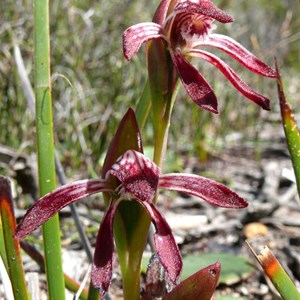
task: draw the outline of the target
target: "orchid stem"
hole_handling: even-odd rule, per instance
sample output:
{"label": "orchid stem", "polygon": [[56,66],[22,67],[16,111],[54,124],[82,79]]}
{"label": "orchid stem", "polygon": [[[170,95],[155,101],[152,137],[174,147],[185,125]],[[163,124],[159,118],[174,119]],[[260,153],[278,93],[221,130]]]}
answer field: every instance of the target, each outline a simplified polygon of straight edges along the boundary
{"label": "orchid stem", "polygon": [[144,127],[151,108],[151,103],[150,92],[149,81],[147,81],[144,88],[142,95],[137,105],[136,112],[136,116],[140,131],[142,131]]}
{"label": "orchid stem", "polygon": [[163,162],[165,157],[167,146],[170,122],[173,108],[179,88],[179,81],[177,80],[174,90],[171,97],[167,104],[166,110],[159,124],[155,124],[155,139],[154,152],[153,161],[161,168],[163,168]]}
{"label": "orchid stem", "polygon": [[[127,268],[127,272],[123,272],[123,281],[124,299],[136,300],[140,299],[140,268],[142,256],[147,239],[150,225],[150,219],[147,213],[142,209],[136,228],[136,231],[130,244],[134,246],[128,250],[129,254]],[[159,125],[155,127],[155,138],[154,157],[154,161],[158,166],[162,167],[166,148],[172,109],[178,92],[179,86],[178,81],[167,105],[165,113]],[[152,201],[156,202],[156,198]]]}
{"label": "orchid stem", "polygon": [[99,300],[100,298],[98,290],[95,288],[94,287],[92,283],[93,282],[90,282],[88,296],[88,300]]}
{"label": "orchid stem", "polygon": [[124,300],[136,300],[140,299],[140,273],[141,263],[142,257],[147,239],[149,229],[150,225],[150,219],[148,215],[145,210],[142,210],[136,227],[137,229],[131,243],[134,247],[130,247],[128,262],[127,272],[123,278],[124,296]]}
{"label": "orchid stem", "polygon": [[[49,26],[49,4],[48,0],[34,0],[34,10],[35,66],[35,85],[36,107],[37,146],[38,158],[38,168],[39,178],[40,196],[44,195],[56,188],[53,134],[52,105],[50,71],[50,49]],[[62,267],[60,236],[59,222],[58,215],[56,215],[43,225],[43,234],[45,257],[45,262],[47,278],[49,299],[61,300],[65,299],[64,279]]]}

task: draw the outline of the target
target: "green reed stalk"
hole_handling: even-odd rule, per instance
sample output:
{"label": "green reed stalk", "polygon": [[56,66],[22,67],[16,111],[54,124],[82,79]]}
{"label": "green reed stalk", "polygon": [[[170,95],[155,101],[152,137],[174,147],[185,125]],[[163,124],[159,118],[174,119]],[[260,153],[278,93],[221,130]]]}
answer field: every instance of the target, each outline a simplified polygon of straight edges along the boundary
{"label": "green reed stalk", "polygon": [[[19,241],[19,240],[13,237],[14,232],[16,227],[16,221],[14,213],[13,204],[12,193],[11,189],[10,182],[7,178],[0,176],[0,218],[2,222],[1,235],[3,234],[2,241],[5,248],[5,251],[3,259],[7,272],[9,275],[15,300],[27,300],[31,299],[26,284]],[[0,251],[3,252],[3,249]]]}
{"label": "green reed stalk", "polygon": [[[56,188],[53,135],[52,104],[51,93],[50,62],[49,18],[49,4],[48,0],[34,0],[34,33],[35,55],[35,85],[36,107],[37,146],[40,196],[42,196]],[[58,215],[56,215],[43,225],[43,234],[45,257],[45,263],[47,278],[49,299],[54,299],[61,300],[65,299],[64,280],[62,266],[60,238],[59,222]]]}

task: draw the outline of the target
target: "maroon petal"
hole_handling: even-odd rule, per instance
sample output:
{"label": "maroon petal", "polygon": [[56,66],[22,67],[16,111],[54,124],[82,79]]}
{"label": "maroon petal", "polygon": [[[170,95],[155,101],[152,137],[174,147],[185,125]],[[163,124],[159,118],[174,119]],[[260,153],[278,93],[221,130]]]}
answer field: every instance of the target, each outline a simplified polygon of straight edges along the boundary
{"label": "maroon petal", "polygon": [[117,208],[117,204],[115,203],[110,205],[103,218],[101,223],[96,242],[92,272],[91,276],[92,282],[95,288],[99,289],[100,294],[102,299],[103,299],[108,290],[109,286],[111,282],[112,274],[112,265],[114,248],[113,233],[113,222],[115,213]]}
{"label": "maroon petal", "polygon": [[216,66],[239,92],[252,101],[259,105],[266,110],[270,110],[269,99],[256,92],[245,83],[229,66],[216,56],[208,52],[200,50],[190,50],[189,55],[197,57],[205,60]]}
{"label": "maroon petal", "polygon": [[107,174],[111,174],[118,178],[118,179],[122,184],[124,191],[120,191],[126,193],[128,192],[133,194],[138,200],[144,201],[151,202],[156,192],[157,188],[159,175],[160,171],[158,167],[149,159],[141,153],[133,150],[128,150],[121,156],[111,168],[111,169]]}
{"label": "maroon petal", "polygon": [[15,232],[15,237],[22,238],[30,233],[36,229],[49,219],[56,213],[64,207],[89,195],[105,191],[109,191],[110,189],[106,182],[101,179],[96,180],[83,180],[72,183],[61,187],[49,193],[38,200],[26,213],[24,217],[18,226]]}
{"label": "maroon petal", "polygon": [[277,72],[273,69],[260,60],[249,51],[233,39],[227,36],[219,34],[211,34],[209,38],[200,43],[196,46],[211,46],[219,49],[225,52],[244,66],[253,72],[264,76],[273,78],[277,77]]}
{"label": "maroon petal", "polygon": [[151,22],[146,22],[144,23],[140,23],[132,26],[127,29],[123,32],[123,52],[126,59],[129,60],[137,53],[142,44],[150,40],[161,38],[166,39],[163,32],[162,27],[158,24]]}
{"label": "maroon petal", "polygon": [[226,208],[243,208],[248,206],[248,203],[234,192],[229,189],[225,186],[213,180],[203,177],[195,175],[185,174],[177,174],[168,174],[160,176],[159,183],[159,188],[173,190],[193,195],[210,203],[214,205]]}
{"label": "maroon petal", "polygon": [[217,99],[212,89],[212,88],[198,71],[182,56],[180,52],[174,53],[175,52],[170,52],[174,64],[184,87],[194,102],[200,107],[214,113],[218,113],[218,106]]}
{"label": "maroon petal", "polygon": [[162,299],[166,300],[179,300],[192,299],[211,300],[217,285],[221,269],[221,263],[217,262],[205,268],[192,275],[183,281],[178,285],[168,294]]}
{"label": "maroon petal", "polygon": [[161,25],[163,24],[166,18],[167,13],[171,0],[162,0],[159,5],[155,13],[153,18],[153,22]]}
{"label": "maroon petal", "polygon": [[197,3],[190,1],[186,0],[188,1],[182,1],[177,4],[174,9],[175,12],[192,12],[196,14],[199,14],[207,16],[212,18],[222,23],[226,23],[231,22],[233,21],[232,17],[217,7],[209,0],[202,0]]}
{"label": "maroon petal", "polygon": [[162,265],[166,271],[170,279],[174,284],[178,284],[179,280],[179,276],[181,272],[182,268],[182,260],[180,252],[176,243],[170,227],[165,219],[157,209],[152,202],[150,205],[149,203],[140,201],[141,205],[143,205],[147,211],[156,229],[154,236],[154,240],[157,253],[158,256]]}
{"label": "maroon petal", "polygon": [[[120,156],[128,150],[133,149],[131,150],[136,150],[140,152],[143,152],[142,142],[141,135],[135,114],[136,113],[130,107],[119,123],[117,130],[112,140],[109,145],[105,159],[102,168],[101,177],[104,178],[106,174],[111,168],[111,167]],[[114,189],[118,187],[114,186]]]}

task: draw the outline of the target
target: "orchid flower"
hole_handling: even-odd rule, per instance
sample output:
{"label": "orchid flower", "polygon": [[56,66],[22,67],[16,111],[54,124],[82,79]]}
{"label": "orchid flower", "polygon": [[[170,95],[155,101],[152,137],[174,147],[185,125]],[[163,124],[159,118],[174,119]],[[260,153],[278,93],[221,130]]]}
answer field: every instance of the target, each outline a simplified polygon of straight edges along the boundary
{"label": "orchid flower", "polygon": [[[152,201],[154,196],[158,189],[166,189],[183,192],[197,197],[215,205],[227,208],[242,208],[247,206],[247,202],[223,185],[210,179],[199,176],[179,173],[160,175],[160,169],[149,159],[140,152],[133,150],[128,150],[115,162],[107,172],[105,178],[90,180],[82,180],[63,186],[39,199],[27,212],[15,231],[15,237],[22,238],[33,231],[64,207],[85,197],[100,192],[111,192],[111,200],[108,208],[102,220],[96,243],[92,274],[92,281],[95,287],[99,289],[101,296],[105,295],[110,285],[112,274],[112,264],[114,248],[113,231],[113,222],[119,203],[123,201],[134,199],[140,203],[147,212],[156,229],[154,236],[156,251],[161,263],[172,282],[177,283],[182,267],[182,261],[180,253],[169,226],[164,218]],[[115,177],[120,184],[116,189],[112,190],[111,176]]]}
{"label": "orchid flower", "polygon": [[178,76],[181,80],[184,87],[191,98],[198,106],[214,113],[218,113],[218,106],[217,99],[210,85],[204,78],[191,64],[188,60],[188,57],[197,57],[210,63],[220,70],[236,89],[247,98],[259,105],[264,109],[269,110],[269,100],[252,89],[235,73],[235,71],[222,60],[215,55],[207,51],[198,48],[209,46],[223,51],[251,71],[262,76],[273,78],[277,77],[277,72],[265,64],[233,39],[227,36],[213,33],[216,27],[215,22],[227,23],[233,21],[232,17],[217,7],[209,0],[162,0],[156,12],[152,22],[139,23],[130,27],[123,32],[123,50],[125,58],[129,60],[137,53],[142,44],[151,40],[155,40],[159,39],[165,41],[165,43]]}

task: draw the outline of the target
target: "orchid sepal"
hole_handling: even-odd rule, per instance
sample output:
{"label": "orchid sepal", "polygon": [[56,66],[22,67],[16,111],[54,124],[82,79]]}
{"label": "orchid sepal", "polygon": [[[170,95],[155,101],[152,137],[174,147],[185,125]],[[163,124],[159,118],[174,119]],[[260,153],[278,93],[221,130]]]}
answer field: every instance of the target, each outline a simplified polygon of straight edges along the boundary
{"label": "orchid sepal", "polygon": [[212,88],[209,84],[199,72],[186,60],[180,52],[175,53],[171,53],[172,60],[176,68],[182,83],[192,100],[200,107],[214,113],[218,113],[218,105],[216,96]]}
{"label": "orchid sepal", "polygon": [[84,180],[76,181],[70,184],[61,187],[47,194],[39,199],[26,213],[22,220],[18,225],[14,234],[16,238],[22,238],[30,233],[35,230],[59,211],[66,206],[70,204],[78,201],[87,196],[101,192],[112,191],[112,186],[106,181],[102,179],[96,179],[94,180]]}
{"label": "orchid sepal", "polygon": [[162,39],[167,41],[164,34],[161,26],[153,22],[143,22],[145,23],[140,23],[132,26],[126,29],[123,33],[123,52],[126,59],[129,60],[135,55],[143,44],[151,40],[156,39]]}
{"label": "orchid sepal", "polygon": [[231,208],[238,209],[247,207],[248,203],[234,192],[229,189],[224,185],[217,182],[211,179],[203,177],[196,175],[177,173],[171,174],[165,174],[160,176],[159,181],[158,188],[172,190],[195,196],[198,198],[216,206],[227,208]]}
{"label": "orchid sepal", "polygon": [[221,50],[229,55],[245,67],[251,71],[257,74],[267,77],[274,78],[278,77],[277,71],[267,65],[235,40],[225,35],[219,34],[211,34],[209,40],[202,41],[195,45],[195,47],[202,46],[210,46]]}
{"label": "orchid sepal", "polygon": [[216,56],[206,51],[198,50],[189,50],[189,55],[200,58],[212,64],[218,68],[224,75],[233,86],[242,94],[249,99],[266,110],[270,110],[270,103],[269,99],[262,95],[258,93],[248,86],[235,72],[235,71],[224,62]]}

